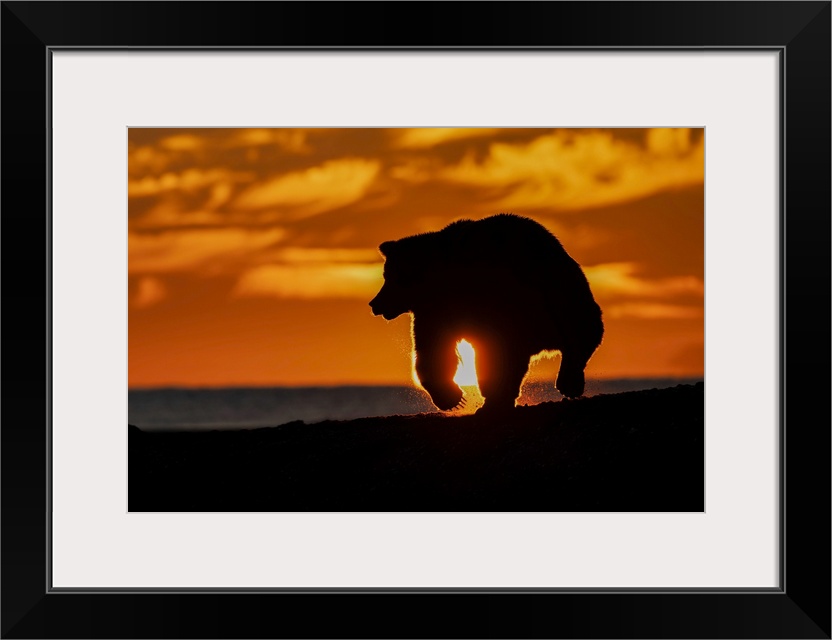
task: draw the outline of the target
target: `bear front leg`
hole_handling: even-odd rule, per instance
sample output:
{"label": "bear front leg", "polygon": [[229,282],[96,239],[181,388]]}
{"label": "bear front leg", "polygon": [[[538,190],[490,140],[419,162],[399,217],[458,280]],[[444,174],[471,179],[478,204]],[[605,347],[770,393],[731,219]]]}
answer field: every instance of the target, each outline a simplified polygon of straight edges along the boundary
{"label": "bear front leg", "polygon": [[420,384],[430,396],[433,403],[441,410],[446,411],[451,410],[458,406],[462,399],[464,392],[452,381],[458,364],[454,343],[443,349],[417,350],[415,368]]}
{"label": "bear front leg", "polygon": [[415,370],[421,385],[430,396],[432,401],[440,410],[447,411],[456,408],[462,400],[463,392],[453,381],[458,364],[456,349],[456,340],[440,326],[414,318],[413,331],[415,354]]}

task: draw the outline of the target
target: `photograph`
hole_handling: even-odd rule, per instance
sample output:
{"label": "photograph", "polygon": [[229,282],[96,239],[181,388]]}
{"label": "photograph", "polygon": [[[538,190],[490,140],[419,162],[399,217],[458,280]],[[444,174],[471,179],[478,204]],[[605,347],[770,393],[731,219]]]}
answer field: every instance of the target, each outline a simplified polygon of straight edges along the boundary
{"label": "photograph", "polygon": [[6,363],[3,382],[0,638],[338,638],[363,637],[651,638],[832,638],[830,559],[830,301],[832,2],[761,2],[304,3],[294,2],[9,2],[2,2],[3,206]]}
{"label": "photograph", "polygon": [[704,397],[705,129],[701,128],[188,128],[129,127],[128,136],[128,508],[132,512],[703,512],[705,499]]}

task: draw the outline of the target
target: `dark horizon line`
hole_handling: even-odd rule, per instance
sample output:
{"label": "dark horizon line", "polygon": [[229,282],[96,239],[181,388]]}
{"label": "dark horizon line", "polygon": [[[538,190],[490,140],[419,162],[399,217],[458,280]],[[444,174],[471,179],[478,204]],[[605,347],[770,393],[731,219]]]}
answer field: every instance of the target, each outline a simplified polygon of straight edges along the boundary
{"label": "dark horizon line", "polygon": [[[342,389],[365,388],[413,389],[422,390],[420,386],[412,384],[378,383],[333,383],[331,384],[264,384],[216,386],[202,385],[203,386],[176,385],[144,386],[128,387],[128,392],[159,391],[165,390],[176,391],[215,391],[269,389]],[[695,382],[704,381],[704,374],[684,376],[671,375],[663,376],[632,376],[601,378],[587,378],[587,382],[659,381],[675,380],[682,381]],[[524,386],[528,384],[554,384],[553,380],[542,379],[524,382]]]}

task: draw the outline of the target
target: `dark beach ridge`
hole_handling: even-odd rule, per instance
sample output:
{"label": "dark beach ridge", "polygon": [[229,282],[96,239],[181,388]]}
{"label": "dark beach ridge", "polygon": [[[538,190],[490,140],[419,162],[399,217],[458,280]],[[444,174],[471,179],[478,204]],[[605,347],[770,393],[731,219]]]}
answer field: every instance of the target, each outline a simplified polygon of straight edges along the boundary
{"label": "dark beach ridge", "polygon": [[516,512],[589,511],[634,511],[687,512],[704,510],[704,383],[582,398],[516,408],[503,418],[485,415],[451,416],[435,413],[312,423],[292,422],[275,427],[247,430],[195,432],[147,432],[129,425],[129,511],[418,512],[479,511]]}

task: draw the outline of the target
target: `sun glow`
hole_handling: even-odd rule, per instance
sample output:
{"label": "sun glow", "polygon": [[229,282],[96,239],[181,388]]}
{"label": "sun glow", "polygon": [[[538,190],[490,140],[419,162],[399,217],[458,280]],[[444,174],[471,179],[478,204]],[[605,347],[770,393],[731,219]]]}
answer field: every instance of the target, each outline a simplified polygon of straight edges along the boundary
{"label": "sun glow", "polygon": [[414,349],[411,353],[411,374],[413,383],[418,387],[421,387],[421,383],[416,370],[416,353]]}
{"label": "sun glow", "polygon": [[473,347],[468,341],[463,339],[457,343],[457,354],[459,358],[459,364],[453,380],[460,388],[463,392],[463,400],[464,406],[459,410],[463,413],[473,413],[483,404],[484,400],[479,387],[476,371],[475,356],[475,352]]}
{"label": "sun glow", "polygon": [[472,386],[478,386],[475,363],[475,354],[473,346],[467,341],[463,339],[457,343],[457,352],[459,359],[459,364],[455,375],[453,379],[456,384],[461,387]]}

